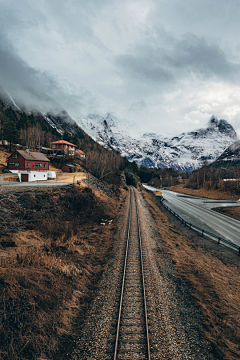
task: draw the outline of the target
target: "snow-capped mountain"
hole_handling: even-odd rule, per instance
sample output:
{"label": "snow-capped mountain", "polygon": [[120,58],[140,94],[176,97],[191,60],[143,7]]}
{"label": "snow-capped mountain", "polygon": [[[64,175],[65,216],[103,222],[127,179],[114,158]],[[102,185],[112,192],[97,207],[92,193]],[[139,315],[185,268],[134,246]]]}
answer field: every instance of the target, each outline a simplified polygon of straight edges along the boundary
{"label": "snow-capped mountain", "polygon": [[[2,103],[12,108],[17,112],[25,111],[31,113],[35,112],[41,115],[48,125],[53,128],[61,135],[66,131],[73,136],[79,134],[84,137],[87,134],[103,146],[117,150],[131,161],[136,161],[138,165],[144,165],[148,167],[171,167],[183,171],[190,171],[199,168],[204,161],[213,162],[228,148],[230,149],[227,157],[232,156],[233,148],[230,147],[236,139],[236,133],[232,126],[225,120],[219,120],[213,115],[208,123],[207,127],[168,138],[160,134],[152,133],[141,134],[136,124],[132,124],[127,121],[121,121],[109,114],[104,117],[97,115],[90,115],[86,118],[79,119],[78,124],[64,111],[60,111],[56,114],[45,113],[41,110],[31,111],[19,107],[9,93],[7,93],[7,98],[1,99]],[[134,136],[130,135],[134,131]]]}
{"label": "snow-capped mountain", "polygon": [[183,171],[187,170],[190,171],[199,168],[204,160],[211,162],[215,161],[236,139],[236,133],[232,126],[225,120],[219,120],[213,115],[208,123],[206,128],[199,129],[195,131],[187,132],[171,138],[167,138],[157,134],[151,133],[144,134],[134,138],[129,135],[129,129],[115,118],[108,114],[105,118],[97,115],[90,115],[86,118],[81,120],[81,125],[87,133],[99,143],[104,146],[113,148],[118,151],[124,156],[127,156],[130,161],[136,161],[138,165],[144,165],[148,167],[162,167],[160,168],[171,167]]}
{"label": "snow-capped mountain", "polygon": [[217,162],[220,161],[240,161],[240,140],[236,141],[225,150],[218,159]]}

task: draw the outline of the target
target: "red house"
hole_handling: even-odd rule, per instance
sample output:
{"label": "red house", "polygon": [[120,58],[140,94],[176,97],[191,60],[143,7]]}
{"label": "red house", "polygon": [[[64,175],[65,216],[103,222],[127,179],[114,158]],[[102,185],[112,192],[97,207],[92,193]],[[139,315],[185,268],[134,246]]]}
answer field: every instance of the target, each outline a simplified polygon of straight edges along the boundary
{"label": "red house", "polygon": [[75,153],[77,146],[67,141],[63,140],[59,140],[51,143],[51,148],[53,151],[56,150],[62,150],[67,154],[73,156]]}
{"label": "red house", "polygon": [[71,173],[76,171],[76,170],[75,166],[70,164],[67,164],[62,167],[62,171],[65,172]]}
{"label": "red house", "polygon": [[85,158],[86,156],[86,154],[81,150],[76,150],[75,154],[79,157],[81,158]]}
{"label": "red house", "polygon": [[26,171],[48,171],[49,169],[49,164],[50,160],[43,154],[38,152],[33,152],[21,150],[15,150],[9,157],[7,161],[8,165],[8,169],[12,171],[12,170],[19,171],[17,170]]}

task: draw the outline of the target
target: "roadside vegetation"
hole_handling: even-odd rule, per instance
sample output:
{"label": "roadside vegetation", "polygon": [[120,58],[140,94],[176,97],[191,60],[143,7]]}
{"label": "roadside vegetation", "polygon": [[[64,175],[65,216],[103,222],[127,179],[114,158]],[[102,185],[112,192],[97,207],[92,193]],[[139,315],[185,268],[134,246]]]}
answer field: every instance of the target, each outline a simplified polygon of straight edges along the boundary
{"label": "roadside vegetation", "polygon": [[230,193],[233,195],[240,195],[240,162],[234,161],[236,162],[216,162],[210,165],[208,165],[206,161],[199,170],[192,172],[186,182],[185,187],[191,189],[200,189],[202,188],[208,190],[219,190],[226,193]]}

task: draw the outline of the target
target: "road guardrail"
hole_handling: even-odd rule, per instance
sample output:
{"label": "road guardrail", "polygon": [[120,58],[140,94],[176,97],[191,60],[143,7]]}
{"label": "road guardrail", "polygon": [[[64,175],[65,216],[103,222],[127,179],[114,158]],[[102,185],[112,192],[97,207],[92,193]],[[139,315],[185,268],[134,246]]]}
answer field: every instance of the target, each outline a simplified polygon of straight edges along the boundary
{"label": "road guardrail", "polygon": [[202,236],[206,236],[213,239],[213,240],[217,241],[218,244],[222,244],[221,243],[239,252],[238,253],[240,256],[240,246],[237,245],[227,240],[209,232],[194,225],[186,221],[181,217],[177,214],[163,202],[164,200],[165,199],[161,199],[160,201],[165,208],[169,211],[184,224],[184,225],[196,230],[196,231],[200,232]]}

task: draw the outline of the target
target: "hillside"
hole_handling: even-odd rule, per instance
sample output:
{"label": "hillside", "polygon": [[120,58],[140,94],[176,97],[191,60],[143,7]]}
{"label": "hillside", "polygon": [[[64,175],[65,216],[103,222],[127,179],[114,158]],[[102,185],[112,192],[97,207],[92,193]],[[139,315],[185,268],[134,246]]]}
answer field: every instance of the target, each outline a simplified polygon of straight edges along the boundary
{"label": "hillside", "polygon": [[240,160],[240,140],[239,140],[237,141],[236,141],[225,150],[217,160],[216,163],[223,162],[227,163],[228,162],[239,162]]}
{"label": "hillside", "polygon": [[46,114],[39,112],[30,112],[20,108],[10,101],[0,99],[0,138],[6,139],[9,141],[17,142],[25,146],[30,147],[44,146],[49,147],[51,141],[54,141],[62,138],[69,141],[70,140],[75,143],[85,139],[93,141],[69,116],[65,111],[60,111],[58,115]]}
{"label": "hillside", "polygon": [[[0,358],[8,360],[27,359],[66,359],[67,353],[75,338],[79,335],[79,324],[90,304],[97,281],[104,269],[104,265],[111,257],[115,241],[113,235],[116,229],[121,203],[119,199],[112,199],[100,192],[84,186],[78,187],[44,188],[39,187],[34,189],[14,188],[9,189],[5,187],[0,193],[1,208],[0,237],[0,310],[4,317],[1,322],[0,329],[1,342],[0,351]],[[102,218],[108,221],[106,226],[101,225]]]}
{"label": "hillside", "polygon": [[[10,143],[9,147],[5,147],[9,154],[13,149],[13,145],[19,147],[28,148],[32,150],[40,150],[44,147],[49,148],[52,141],[62,139],[75,144],[80,149],[84,151],[86,155],[86,159],[80,163],[85,167],[90,173],[100,179],[104,179],[104,181],[118,186],[121,182],[119,169],[124,170],[124,165],[122,157],[113,149],[107,150],[97,143],[78,125],[70,117],[65,111],[61,111],[57,114],[45,114],[38,112],[30,112],[20,108],[13,100],[0,99],[0,140],[5,139]],[[60,158],[55,157],[51,159],[53,165],[59,168],[67,161],[71,163],[73,159],[64,156]],[[4,165],[6,158],[6,153],[0,163]]]}

